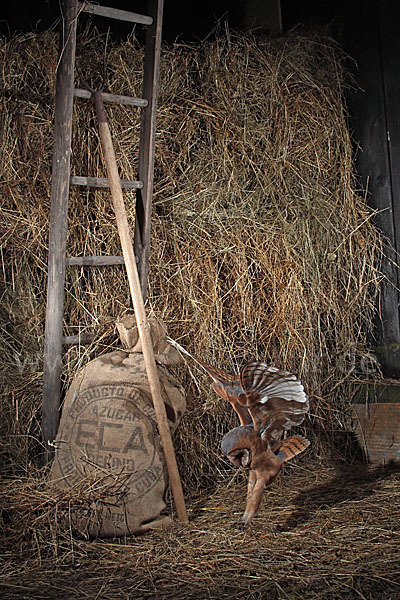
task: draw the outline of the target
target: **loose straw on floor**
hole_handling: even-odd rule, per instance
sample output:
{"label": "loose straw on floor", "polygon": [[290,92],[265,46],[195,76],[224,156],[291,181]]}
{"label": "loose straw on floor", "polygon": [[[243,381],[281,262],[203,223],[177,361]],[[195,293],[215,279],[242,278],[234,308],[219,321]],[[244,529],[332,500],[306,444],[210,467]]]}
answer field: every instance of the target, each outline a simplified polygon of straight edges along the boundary
{"label": "loose straw on floor", "polygon": [[95,96],[96,111],[99,125],[99,133],[105,161],[122,249],[140,338],[142,344],[144,360],[155,411],[159,431],[164,452],[170,483],[179,521],[187,523],[188,519],[181,482],[176,461],[175,453],[166,414],[165,406],[162,398],[160,385],[153,350],[148,322],[146,316],[139,278],[129,228],[112,140],[100,91]]}

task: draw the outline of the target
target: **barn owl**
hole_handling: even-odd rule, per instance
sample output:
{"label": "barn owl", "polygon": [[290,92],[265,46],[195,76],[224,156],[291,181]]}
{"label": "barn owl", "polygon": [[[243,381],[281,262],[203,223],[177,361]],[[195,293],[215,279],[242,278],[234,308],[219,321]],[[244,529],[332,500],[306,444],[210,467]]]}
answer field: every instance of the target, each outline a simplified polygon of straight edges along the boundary
{"label": "barn owl", "polygon": [[169,340],[173,345],[196,361],[213,379],[212,385],[217,394],[229,402],[238,415],[241,424],[224,435],[221,446],[223,452],[234,466],[249,468],[246,508],[240,522],[245,526],[249,525],[259,508],[264,490],[273,482],[285,462],[304,451],[311,444],[308,440],[298,435],[281,439],[284,432],[302,423],[309,408],[309,402],[302,385],[295,375],[264,363],[255,361],[247,363],[241,370],[238,376],[231,375],[206,363],[190,354],[176,342]]}

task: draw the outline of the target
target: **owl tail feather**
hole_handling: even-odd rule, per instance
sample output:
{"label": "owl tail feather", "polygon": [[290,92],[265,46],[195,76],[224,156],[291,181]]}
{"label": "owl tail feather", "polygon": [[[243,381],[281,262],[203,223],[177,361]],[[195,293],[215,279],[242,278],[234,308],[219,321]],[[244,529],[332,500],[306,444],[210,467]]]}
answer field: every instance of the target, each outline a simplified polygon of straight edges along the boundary
{"label": "owl tail feather", "polygon": [[310,442],[306,439],[301,436],[293,436],[274,445],[272,449],[277,456],[279,458],[284,462],[288,461],[308,448]]}

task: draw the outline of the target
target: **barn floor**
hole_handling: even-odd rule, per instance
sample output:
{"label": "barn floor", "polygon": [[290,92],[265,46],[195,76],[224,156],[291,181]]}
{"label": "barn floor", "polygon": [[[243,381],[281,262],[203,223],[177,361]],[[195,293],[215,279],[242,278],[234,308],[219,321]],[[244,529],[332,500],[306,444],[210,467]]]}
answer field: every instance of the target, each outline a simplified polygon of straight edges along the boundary
{"label": "barn floor", "polygon": [[[400,468],[378,469],[359,465],[332,467],[310,459],[288,469],[268,492],[253,527],[245,532],[234,526],[244,506],[245,482],[240,474],[227,483],[195,500],[188,501],[190,525],[175,524],[170,530],[154,532],[126,540],[105,540],[89,541],[76,539],[68,531],[60,532],[51,539],[41,522],[40,502],[30,514],[22,519],[21,506],[28,501],[21,498],[20,504],[9,502],[7,508],[8,528],[3,543],[0,589],[2,599],[131,599],[135,598],[214,599],[345,599],[349,598],[389,600],[400,599]],[[8,498],[14,486],[7,482]],[[24,540],[17,532],[24,530]],[[21,483],[15,480],[14,489]]]}

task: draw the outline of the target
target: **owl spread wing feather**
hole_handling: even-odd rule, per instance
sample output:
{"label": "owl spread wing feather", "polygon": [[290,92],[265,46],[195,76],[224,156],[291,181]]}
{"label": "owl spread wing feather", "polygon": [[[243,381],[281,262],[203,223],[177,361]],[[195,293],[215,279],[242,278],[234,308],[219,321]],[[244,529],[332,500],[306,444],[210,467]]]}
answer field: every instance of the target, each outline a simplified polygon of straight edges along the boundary
{"label": "owl spread wing feather", "polygon": [[[255,430],[261,432],[261,436],[271,442],[280,438],[283,431],[288,431],[292,427],[301,424],[309,408],[309,402],[302,385],[295,375],[260,362],[250,362],[243,367],[240,374],[240,380],[246,400],[246,406],[252,418]],[[240,396],[239,403],[243,402],[243,396]]]}
{"label": "owl spread wing feather", "polygon": [[252,419],[246,406],[246,401],[244,392],[240,380],[239,376],[234,376],[216,367],[209,365],[197,357],[191,354],[174,340],[167,338],[168,342],[181,352],[196,361],[208,374],[213,380],[212,386],[218,395],[230,403],[232,407],[238,415],[241,425],[248,425],[252,423]]}

